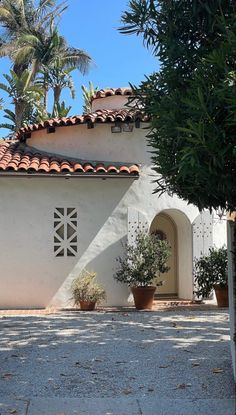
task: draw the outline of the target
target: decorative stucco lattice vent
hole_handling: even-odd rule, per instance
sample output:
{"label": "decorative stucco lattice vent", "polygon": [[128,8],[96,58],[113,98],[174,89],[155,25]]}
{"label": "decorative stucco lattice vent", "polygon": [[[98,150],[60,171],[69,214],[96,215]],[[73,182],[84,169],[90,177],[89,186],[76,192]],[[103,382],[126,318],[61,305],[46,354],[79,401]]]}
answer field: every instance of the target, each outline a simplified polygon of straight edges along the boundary
{"label": "decorative stucco lattice vent", "polygon": [[54,252],[56,257],[76,256],[77,252],[77,224],[78,226],[77,219],[77,210],[74,208],[61,208],[57,207],[59,208],[55,208],[54,215]]}
{"label": "decorative stucco lattice vent", "polygon": [[141,231],[146,232],[148,231],[148,222],[146,218],[145,214],[131,207],[128,207],[128,244],[131,245],[135,246],[136,242],[137,231]]}
{"label": "decorative stucco lattice vent", "polygon": [[197,216],[192,225],[193,233],[193,256],[194,258],[198,258],[202,255],[207,255],[209,252],[210,247],[212,247],[213,243],[213,219],[212,214],[208,211],[203,211],[202,213]]}

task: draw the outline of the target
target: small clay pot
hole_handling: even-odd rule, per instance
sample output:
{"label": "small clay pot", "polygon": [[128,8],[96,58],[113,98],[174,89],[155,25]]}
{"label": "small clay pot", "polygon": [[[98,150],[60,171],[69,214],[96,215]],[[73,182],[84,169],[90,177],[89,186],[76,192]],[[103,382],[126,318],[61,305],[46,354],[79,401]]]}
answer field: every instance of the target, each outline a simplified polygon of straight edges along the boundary
{"label": "small clay pot", "polygon": [[137,310],[152,309],[153,305],[154,298],[154,294],[156,290],[156,286],[147,286],[145,287],[140,286],[136,287],[131,287],[131,289],[134,299],[135,306]]}
{"label": "small clay pot", "polygon": [[215,294],[216,294],[217,303],[218,307],[227,307],[229,306],[228,297],[228,286],[224,286],[222,287],[219,285],[214,285]]}
{"label": "small clay pot", "polygon": [[95,309],[96,303],[97,302],[87,301],[80,301],[80,309],[83,311],[91,311]]}

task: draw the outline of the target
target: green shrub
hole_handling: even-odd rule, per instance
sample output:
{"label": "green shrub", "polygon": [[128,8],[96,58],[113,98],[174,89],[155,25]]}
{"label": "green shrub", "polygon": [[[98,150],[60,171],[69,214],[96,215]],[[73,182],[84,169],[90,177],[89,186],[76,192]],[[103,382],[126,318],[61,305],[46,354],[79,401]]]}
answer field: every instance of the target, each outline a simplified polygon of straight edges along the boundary
{"label": "green shrub", "polygon": [[220,248],[210,248],[208,255],[203,255],[198,259],[194,261],[194,283],[195,289],[194,293],[199,297],[208,298],[212,291],[215,285],[226,286],[227,284],[227,250],[224,246]]}
{"label": "green shrub", "polygon": [[83,270],[78,277],[73,280],[71,286],[72,296],[75,305],[79,305],[80,301],[91,302],[100,302],[106,299],[105,289],[99,284],[97,283],[96,278],[97,273],[86,271],[88,270]]}
{"label": "green shrub", "polygon": [[162,281],[157,281],[161,273],[166,273],[169,269],[167,262],[170,255],[170,247],[167,241],[159,239],[157,235],[148,234],[138,231],[136,235],[136,240],[134,245],[128,244],[125,245],[125,256],[116,258],[119,265],[114,277],[119,282],[124,283],[130,286],[162,285]]}

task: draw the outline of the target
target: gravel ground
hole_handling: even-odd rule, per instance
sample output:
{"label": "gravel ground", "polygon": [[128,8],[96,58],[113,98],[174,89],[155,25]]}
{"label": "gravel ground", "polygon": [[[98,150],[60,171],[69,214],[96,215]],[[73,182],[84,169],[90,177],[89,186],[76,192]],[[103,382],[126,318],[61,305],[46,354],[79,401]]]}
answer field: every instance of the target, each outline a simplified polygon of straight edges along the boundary
{"label": "gravel ground", "polygon": [[34,317],[30,316],[1,317],[0,358],[0,398],[17,397],[28,399],[35,397],[51,398],[56,397],[79,398],[106,398],[124,396],[134,397],[157,396],[161,398],[185,399],[230,398],[234,397],[234,388],[229,341],[228,312],[221,310],[190,311],[177,311],[141,312],[68,312],[47,316]]}

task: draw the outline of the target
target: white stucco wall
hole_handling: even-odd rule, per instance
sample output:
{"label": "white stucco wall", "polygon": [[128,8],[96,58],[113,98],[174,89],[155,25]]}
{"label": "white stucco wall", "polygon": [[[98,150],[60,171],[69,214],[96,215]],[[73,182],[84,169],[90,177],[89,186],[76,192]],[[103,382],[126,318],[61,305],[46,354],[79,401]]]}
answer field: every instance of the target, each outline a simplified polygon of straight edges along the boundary
{"label": "white stucco wall", "polygon": [[92,111],[100,110],[102,109],[106,109],[111,110],[124,108],[126,103],[127,103],[127,96],[117,95],[113,96],[110,96],[102,98],[96,98],[92,103]]}
{"label": "white stucco wall", "polygon": [[[22,179],[4,179],[1,183],[1,200],[0,217],[1,237],[0,242],[1,264],[1,279],[0,302],[1,307],[43,307],[49,304],[63,282],[73,270],[75,266],[78,271],[85,265],[96,270],[100,281],[106,285],[109,303],[116,303],[123,295],[124,288],[120,286],[113,287],[114,283],[112,276],[114,264],[113,259],[121,250],[120,241],[127,232],[126,222],[123,217],[124,213],[124,207],[122,201],[132,182],[131,180],[117,180],[114,187],[114,181],[90,180],[38,179]],[[78,211],[78,243],[79,251],[77,257],[55,257],[53,250],[53,215],[55,207],[64,207],[76,207]],[[69,297],[69,291],[62,294],[63,300],[61,304],[65,306]]]}
{"label": "white stucco wall", "polygon": [[[79,125],[56,128],[56,132],[48,135],[46,129],[33,132],[31,139],[26,140],[28,145],[43,151],[60,154],[68,157],[77,158],[83,160],[107,161],[118,162],[118,161],[131,163],[140,161],[143,164],[150,164],[148,153],[149,148],[145,144],[143,138],[147,132],[142,128],[138,129],[134,128],[132,133],[111,133],[111,124],[95,124],[93,129],[88,129],[86,125]],[[141,123],[141,128],[145,125]]]}
{"label": "white stucco wall", "polygon": [[224,244],[226,248],[227,242],[227,225],[226,216],[223,216],[221,219],[214,211],[213,216],[213,221],[214,225],[213,230],[213,245],[218,248],[222,247]]}

